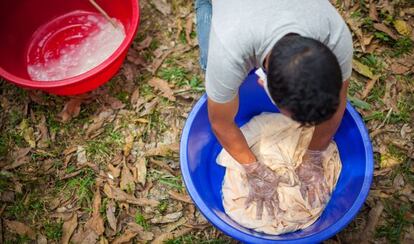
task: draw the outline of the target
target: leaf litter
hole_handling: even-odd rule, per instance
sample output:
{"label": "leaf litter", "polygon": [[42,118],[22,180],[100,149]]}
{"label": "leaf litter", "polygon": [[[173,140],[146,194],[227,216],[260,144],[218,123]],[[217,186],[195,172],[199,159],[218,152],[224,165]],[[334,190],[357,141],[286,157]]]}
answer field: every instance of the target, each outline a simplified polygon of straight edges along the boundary
{"label": "leaf litter", "polygon": [[[145,242],[162,243],[170,239],[175,241],[186,240],[186,235],[196,242],[220,239],[229,244],[229,239],[209,225],[196,209],[185,190],[179,177],[178,136],[195,99],[201,95],[199,87],[191,87],[190,78],[202,79],[203,75],[198,68],[197,40],[194,36],[194,11],[190,0],[142,2],[142,22],[136,39],[119,74],[101,88],[85,95],[62,98],[37,92],[24,92],[0,80],[0,99],[2,112],[9,115],[1,126],[6,143],[7,155],[0,155],[2,172],[0,187],[7,181],[7,187],[2,191],[4,239],[14,244],[22,233],[26,233],[39,243],[114,243]],[[354,73],[352,77],[349,98],[363,116],[371,133],[375,156],[375,170],[372,188],[365,207],[351,225],[335,237],[336,242],[346,242],[349,232],[370,242],[389,241],[386,237],[377,238],[376,232],[380,227],[383,231],[386,216],[391,219],[389,209],[379,207],[387,201],[403,204],[414,200],[413,173],[413,139],[412,120],[414,87],[410,81],[414,69],[409,40],[413,35],[412,8],[401,1],[346,1],[337,6],[352,30],[355,42]],[[164,69],[184,69],[188,75],[182,84],[161,75]],[[401,239],[409,243],[412,227],[404,225]],[[62,220],[54,232],[46,232],[46,224]],[[147,224],[145,228],[134,218],[140,212]],[[88,200],[80,203],[78,193],[83,193]],[[413,216],[405,213],[407,219],[412,220]],[[21,214],[13,212],[19,206]],[[393,53],[402,48],[403,53]],[[384,68],[377,60],[384,61]],[[57,233],[54,240],[51,233]]]}

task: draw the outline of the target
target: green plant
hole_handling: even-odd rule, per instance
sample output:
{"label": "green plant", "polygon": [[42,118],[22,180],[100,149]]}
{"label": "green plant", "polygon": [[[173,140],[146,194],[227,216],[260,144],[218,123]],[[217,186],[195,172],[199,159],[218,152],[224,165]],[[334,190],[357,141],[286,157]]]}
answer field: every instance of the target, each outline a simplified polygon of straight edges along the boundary
{"label": "green plant", "polygon": [[59,241],[61,239],[63,232],[63,228],[62,230],[63,224],[63,222],[62,221],[56,222],[49,222],[49,221],[44,224],[44,226],[45,234],[48,239],[51,240]]}
{"label": "green plant", "polygon": [[400,243],[401,236],[404,232],[404,229],[409,225],[413,223],[405,217],[407,212],[412,212],[411,208],[408,204],[404,204],[398,203],[398,207],[390,202],[385,203],[385,211],[387,215],[385,219],[385,224],[378,227],[376,231],[376,237],[384,237],[391,243]]}
{"label": "green plant", "polygon": [[145,229],[143,230],[148,230],[150,226],[149,224],[144,217],[141,212],[137,211],[135,215],[135,222],[140,225]]}
{"label": "green plant", "polygon": [[411,53],[413,48],[413,41],[408,37],[404,37],[399,39],[394,43],[393,48],[393,56],[399,57],[400,56],[404,54]]}
{"label": "green plant", "polygon": [[75,192],[78,199],[80,205],[81,205],[85,202],[87,206],[90,206],[93,195],[92,188],[94,184],[95,180],[95,176],[94,172],[90,169],[85,169],[87,170],[82,170],[82,172],[76,177],[69,179],[66,184],[67,189],[70,193]]}

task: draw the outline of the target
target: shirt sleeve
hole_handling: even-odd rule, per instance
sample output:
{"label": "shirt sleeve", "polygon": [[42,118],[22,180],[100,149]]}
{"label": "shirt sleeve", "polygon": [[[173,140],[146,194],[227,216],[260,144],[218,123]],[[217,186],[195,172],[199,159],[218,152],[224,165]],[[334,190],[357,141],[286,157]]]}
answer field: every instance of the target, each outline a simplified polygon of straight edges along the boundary
{"label": "shirt sleeve", "polygon": [[238,93],[239,87],[248,73],[247,68],[243,60],[242,55],[238,55],[239,51],[236,46],[230,51],[218,36],[212,25],[210,36],[209,49],[206,73],[206,92],[208,97],[215,102],[220,103],[225,103],[231,101]]}
{"label": "shirt sleeve", "polygon": [[338,31],[336,36],[331,40],[332,46],[332,51],[336,56],[341,69],[342,75],[342,80],[344,81],[348,80],[351,76],[352,72],[353,46],[352,35],[348,27],[343,19],[340,17],[339,23],[335,26],[341,31]]}

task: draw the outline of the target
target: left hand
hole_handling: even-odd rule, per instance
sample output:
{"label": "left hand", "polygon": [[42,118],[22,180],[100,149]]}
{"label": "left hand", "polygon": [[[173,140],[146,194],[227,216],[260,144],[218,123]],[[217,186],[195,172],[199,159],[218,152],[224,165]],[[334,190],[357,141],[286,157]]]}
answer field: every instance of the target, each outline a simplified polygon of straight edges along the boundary
{"label": "left hand", "polygon": [[326,203],[329,197],[329,188],[326,181],[324,174],[323,163],[324,156],[323,151],[317,151],[308,149],[304,155],[301,163],[295,170],[301,182],[301,193],[304,199],[308,199],[307,200],[313,208],[314,207]]}

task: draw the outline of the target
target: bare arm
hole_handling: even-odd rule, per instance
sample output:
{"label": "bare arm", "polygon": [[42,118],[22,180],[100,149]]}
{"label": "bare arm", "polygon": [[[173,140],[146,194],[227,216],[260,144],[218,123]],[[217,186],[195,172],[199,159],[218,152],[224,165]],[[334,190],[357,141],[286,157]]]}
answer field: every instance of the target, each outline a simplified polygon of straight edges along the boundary
{"label": "bare arm", "polygon": [[244,136],[238,126],[235,124],[234,119],[237,113],[239,105],[239,99],[237,95],[232,101],[223,104],[215,102],[208,98],[208,109],[209,119],[214,133],[221,144],[232,157],[238,162],[243,164],[255,162],[256,158],[250,149],[248,145]]}
{"label": "bare arm", "polygon": [[323,150],[327,148],[333,136],[336,132],[341,122],[346,107],[347,89],[348,91],[349,81],[344,81],[340,93],[340,103],[336,112],[332,118],[316,126],[312,139],[309,146],[309,149],[314,150]]}

